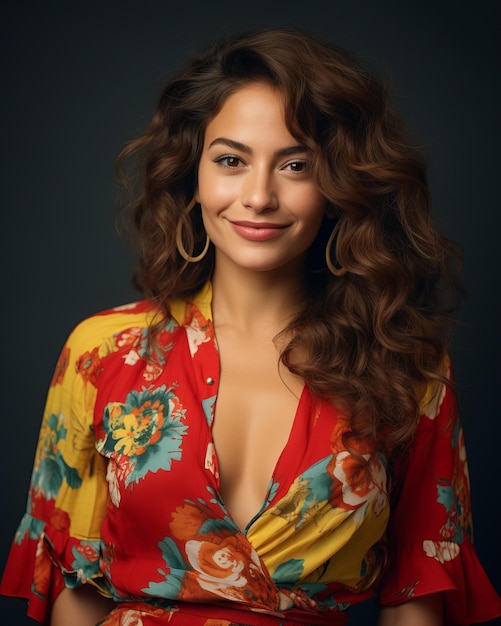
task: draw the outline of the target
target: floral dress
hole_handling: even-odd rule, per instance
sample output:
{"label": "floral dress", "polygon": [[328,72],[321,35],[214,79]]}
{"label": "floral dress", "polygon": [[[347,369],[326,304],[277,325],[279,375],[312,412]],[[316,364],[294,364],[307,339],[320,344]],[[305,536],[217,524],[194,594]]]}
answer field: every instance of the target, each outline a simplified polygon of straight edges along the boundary
{"label": "floral dress", "polygon": [[242,532],[233,521],[219,493],[218,460],[211,433],[220,372],[216,340],[211,319],[211,283],[190,301],[176,300],[171,303],[172,319],[160,327],[153,352],[148,349],[148,327],[162,318],[150,301],[143,301],[101,313],[82,322],[70,336],[60,356],[49,392],[29,492],[27,511],[15,537],[0,589],[3,594],[29,598],[28,614],[40,622],[48,621],[52,602],[63,588],[91,584],[118,605],[100,624],[104,626],[190,626],[346,624],[349,608],[378,592],[380,603],[393,606],[418,596],[443,591],[448,619],[455,624],[468,624],[501,616],[501,601],[485,575],[473,547],[467,467],[461,429],[449,390],[430,391],[423,401],[423,415],[406,461],[392,461],[392,491],[389,487],[389,460],[360,443],[355,452],[372,462],[363,464],[341,444],[349,422],[331,403],[318,400],[304,387],[286,445],[275,467],[263,506]]}

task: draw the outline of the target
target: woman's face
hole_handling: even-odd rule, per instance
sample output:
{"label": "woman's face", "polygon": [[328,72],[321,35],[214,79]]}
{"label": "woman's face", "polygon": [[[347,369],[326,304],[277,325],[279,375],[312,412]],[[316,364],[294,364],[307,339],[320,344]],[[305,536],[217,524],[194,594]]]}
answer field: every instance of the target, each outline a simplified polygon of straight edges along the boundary
{"label": "woman's face", "polygon": [[201,205],[205,229],[216,250],[216,268],[226,263],[257,271],[271,271],[286,266],[299,269],[302,265],[305,253],[317,235],[325,212],[326,201],[316,186],[311,169],[312,152],[291,135],[285,124],[284,105],[280,92],[265,84],[255,83],[247,86],[229,96],[219,112],[209,123],[205,132],[203,149],[199,164],[197,198]]}

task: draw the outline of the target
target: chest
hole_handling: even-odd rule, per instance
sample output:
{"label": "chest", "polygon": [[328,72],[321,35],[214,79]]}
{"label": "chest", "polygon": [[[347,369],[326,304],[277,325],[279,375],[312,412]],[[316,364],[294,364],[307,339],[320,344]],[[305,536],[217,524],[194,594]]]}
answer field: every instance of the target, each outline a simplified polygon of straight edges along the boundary
{"label": "chest", "polygon": [[96,433],[101,453],[113,459],[120,491],[121,509],[127,508],[128,496],[132,495],[130,506],[136,506],[135,499],[144,489],[148,494],[169,491],[165,506],[173,506],[180,501],[206,499],[208,490],[218,491],[224,507],[242,530],[259,513],[268,498],[271,478],[277,483],[275,468],[281,468],[280,488],[285,490],[300,468],[328,453],[328,434],[312,437],[308,429],[317,424],[308,394],[303,389],[303,382],[278,367],[278,352],[271,342],[227,343],[218,341],[218,348],[210,336],[194,339],[180,330],[158,374],[141,360],[127,360],[117,353],[103,368],[96,405]]}
{"label": "chest", "polygon": [[263,503],[277,463],[288,442],[295,420],[303,383],[279,366],[278,352],[272,342],[243,340],[238,342],[223,340],[219,342],[220,358],[220,381],[214,413],[213,437],[219,465],[221,495],[237,524],[243,528],[259,510]]}

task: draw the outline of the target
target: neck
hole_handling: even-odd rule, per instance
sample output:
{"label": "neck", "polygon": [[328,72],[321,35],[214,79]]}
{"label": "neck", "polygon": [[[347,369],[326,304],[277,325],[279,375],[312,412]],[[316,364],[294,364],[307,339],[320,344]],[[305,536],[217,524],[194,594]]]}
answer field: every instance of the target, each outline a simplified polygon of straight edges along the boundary
{"label": "neck", "polygon": [[273,335],[283,330],[299,308],[303,294],[302,264],[295,268],[290,266],[267,272],[258,272],[215,261],[215,268],[212,279],[214,325],[218,327],[229,325],[235,329],[248,333],[262,335],[269,332]]}

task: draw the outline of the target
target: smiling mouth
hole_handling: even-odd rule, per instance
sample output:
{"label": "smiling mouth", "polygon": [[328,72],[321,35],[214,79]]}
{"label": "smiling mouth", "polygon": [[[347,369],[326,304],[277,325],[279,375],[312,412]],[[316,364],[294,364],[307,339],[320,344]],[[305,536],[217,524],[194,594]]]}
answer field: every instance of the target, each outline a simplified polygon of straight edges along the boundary
{"label": "smiling mouth", "polygon": [[286,228],[289,224],[279,224],[264,222],[240,221],[230,221],[234,225],[239,226],[256,229],[268,228],[269,229],[281,229]]}
{"label": "smiling mouth", "polygon": [[234,221],[229,222],[236,233],[245,239],[253,241],[264,241],[278,237],[286,230],[289,225],[287,224],[279,224],[264,222]]}

